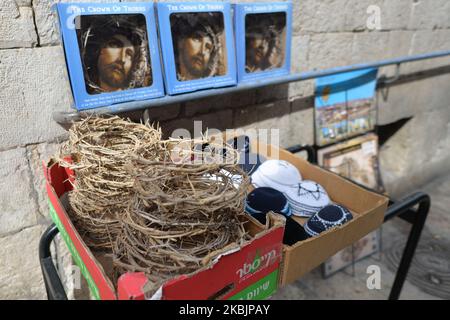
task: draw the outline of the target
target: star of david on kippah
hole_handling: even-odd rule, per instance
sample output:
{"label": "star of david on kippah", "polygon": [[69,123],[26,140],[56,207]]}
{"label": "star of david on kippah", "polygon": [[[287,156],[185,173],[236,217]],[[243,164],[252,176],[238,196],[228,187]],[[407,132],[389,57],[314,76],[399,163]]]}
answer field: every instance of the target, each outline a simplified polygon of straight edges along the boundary
{"label": "star of david on kippah", "polygon": [[289,166],[289,164],[287,162],[283,161],[278,161],[278,165],[283,167],[288,168]]}
{"label": "star of david on kippah", "polygon": [[321,196],[321,194],[325,196],[327,194],[323,191],[322,191],[319,185],[320,184],[315,183],[316,189],[317,190],[309,190],[303,187],[301,183],[299,183],[298,186],[298,196],[305,196],[309,194],[310,195],[316,200],[319,200]]}

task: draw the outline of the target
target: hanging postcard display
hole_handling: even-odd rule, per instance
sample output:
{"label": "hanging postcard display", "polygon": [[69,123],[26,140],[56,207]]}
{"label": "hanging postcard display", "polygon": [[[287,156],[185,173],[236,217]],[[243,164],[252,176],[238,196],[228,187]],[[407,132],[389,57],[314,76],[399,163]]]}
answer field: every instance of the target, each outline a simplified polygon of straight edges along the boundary
{"label": "hanging postcard display", "polygon": [[[319,165],[329,170],[379,192],[383,192],[384,189],[379,168],[378,145],[378,136],[372,133],[359,137],[318,150],[318,161]],[[352,245],[342,250],[327,260],[323,265],[323,275],[327,277],[359,260],[369,256],[379,251],[380,247],[380,231],[373,231]]]}
{"label": "hanging postcard display", "polygon": [[270,78],[289,74],[290,70],[292,22],[292,2],[280,2],[278,3],[244,3],[235,5],[236,52],[237,59],[238,81],[241,82],[259,80],[266,78]]}
{"label": "hanging postcard display", "polygon": [[59,27],[67,65],[75,106],[79,110],[88,109],[130,101],[154,98],[164,96],[164,88],[162,78],[153,3],[118,3],[101,4],[89,3],[60,3],[55,6],[59,22]]}
{"label": "hanging postcard display", "polygon": [[189,2],[178,2],[168,3],[157,3],[157,11],[160,37],[163,60],[166,89],[169,94],[176,94],[195,91],[203,89],[236,85],[235,50],[231,15],[231,4],[226,2],[203,2],[199,3]]}
{"label": "hanging postcard display", "polygon": [[329,144],[360,134],[370,131],[374,128],[376,120],[376,109],[374,105],[374,100],[377,77],[377,69],[366,69],[358,71],[318,78],[316,82],[315,115],[315,133],[316,145],[321,146]]}

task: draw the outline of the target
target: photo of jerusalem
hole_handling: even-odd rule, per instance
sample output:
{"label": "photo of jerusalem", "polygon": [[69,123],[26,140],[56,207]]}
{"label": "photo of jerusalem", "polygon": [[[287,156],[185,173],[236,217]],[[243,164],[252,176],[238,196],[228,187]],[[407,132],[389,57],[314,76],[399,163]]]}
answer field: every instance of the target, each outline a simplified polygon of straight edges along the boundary
{"label": "photo of jerusalem", "polygon": [[321,107],[316,109],[316,129],[317,145],[325,145],[331,143],[356,135],[372,130],[376,120],[376,114],[372,99],[360,99]]}

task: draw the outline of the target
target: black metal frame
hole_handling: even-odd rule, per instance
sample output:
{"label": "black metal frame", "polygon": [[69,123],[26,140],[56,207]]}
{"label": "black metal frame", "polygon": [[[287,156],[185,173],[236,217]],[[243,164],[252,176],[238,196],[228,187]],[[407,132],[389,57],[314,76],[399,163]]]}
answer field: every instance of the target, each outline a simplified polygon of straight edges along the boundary
{"label": "black metal frame", "polygon": [[[395,278],[388,300],[398,300],[408,272],[424,226],[431,204],[431,200],[428,194],[421,192],[416,192],[399,201],[390,199],[388,208],[385,214],[383,224],[395,217],[398,217],[410,223],[412,226]],[[297,145],[286,149],[292,153],[296,153],[306,151],[308,161],[317,165],[317,147],[309,145]],[[346,179],[369,191],[377,192],[354,181]],[[417,210],[413,208],[417,206]]]}
{"label": "black metal frame", "polygon": [[[395,278],[388,300],[398,300],[405,281],[427,217],[430,208],[431,202],[430,196],[422,192],[416,192],[399,201],[390,200],[389,205],[384,218],[384,223],[396,217],[398,217],[410,223],[412,226]],[[39,254],[40,262],[47,294],[49,300],[67,300],[67,296],[56,268],[53,262],[50,250],[50,246],[54,238],[59,231],[55,225],[51,224],[41,237],[39,248]],[[296,153],[303,151],[307,152],[309,162],[316,164],[316,153],[314,147],[309,145],[298,145],[287,149],[289,152]],[[370,191],[375,192],[372,190],[359,184],[362,187]]]}
{"label": "black metal frame", "polygon": [[59,231],[53,222],[46,230],[41,237],[39,244],[39,255],[40,263],[47,294],[48,300],[67,300],[67,296],[65,290],[53,261],[50,248],[52,241]]}

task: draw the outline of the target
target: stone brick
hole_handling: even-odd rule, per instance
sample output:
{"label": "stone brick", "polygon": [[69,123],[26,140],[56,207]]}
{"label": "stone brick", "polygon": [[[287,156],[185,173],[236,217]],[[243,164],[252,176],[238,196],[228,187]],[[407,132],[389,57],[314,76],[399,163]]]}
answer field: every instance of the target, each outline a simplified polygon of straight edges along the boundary
{"label": "stone brick", "polygon": [[307,109],[314,108],[314,103],[315,97],[313,96],[307,96],[309,97],[300,98],[296,99],[291,102],[291,112],[293,113]]}
{"label": "stone brick", "polygon": [[[208,113],[219,109],[232,108],[245,106],[254,104],[255,102],[256,90],[248,90],[246,91],[223,95],[219,95],[197,100],[186,102],[185,107],[185,117],[191,117],[195,115]],[[270,86],[266,90],[273,90]]]}
{"label": "stone brick", "polygon": [[[377,6],[380,10],[381,18],[386,17],[385,13],[383,9],[383,2],[379,0],[378,1],[370,0],[361,0],[357,1],[348,1],[344,3],[338,14],[345,16],[345,20],[344,24],[341,29],[335,31],[368,31],[367,23],[372,13],[367,11],[370,6]],[[383,24],[383,19],[381,21]]]}
{"label": "stone brick", "polygon": [[168,104],[170,105],[156,106],[145,109],[141,109],[132,111],[124,112],[117,114],[121,117],[125,119],[129,119],[135,122],[144,122],[148,120],[152,123],[156,122],[165,121],[179,117],[182,108],[182,104]]}
{"label": "stone brick", "polygon": [[[384,44],[383,47],[384,47],[383,58],[387,59],[392,58],[396,58],[410,55],[410,51],[413,35],[414,37],[414,31],[390,31],[389,36],[388,45]],[[390,77],[395,76],[397,71],[395,66],[387,66],[379,69],[379,77],[383,76]],[[406,74],[405,64],[403,64],[400,69],[400,74]]]}
{"label": "stone brick", "polygon": [[279,142],[282,147],[288,147],[300,143],[311,144],[314,142],[313,131],[314,122],[313,121],[313,108],[312,110],[313,99],[310,97],[296,100],[291,104],[286,101],[278,101],[274,103],[270,103],[242,108],[234,110],[234,120],[233,127],[245,130],[252,129],[279,129]]}
{"label": "stone brick", "polygon": [[282,101],[253,106],[246,108],[242,108],[234,110],[233,121],[233,127],[245,130],[250,129],[267,129],[269,134],[271,129],[279,129],[279,141],[280,145],[285,146],[289,143],[290,109],[290,104],[286,101]]}
{"label": "stone brick", "polygon": [[389,41],[389,33],[385,32],[366,32],[362,33],[356,33],[354,37],[354,41],[352,51],[351,64],[372,62],[384,59],[391,58],[390,53],[390,49],[386,50],[386,45]]}
{"label": "stone brick", "polygon": [[310,0],[305,0],[298,4],[294,5],[293,12],[293,18],[294,22],[293,26],[293,30],[295,34],[306,31],[311,32],[321,33],[339,31],[343,30],[345,23],[345,16],[343,13],[343,9],[347,0],[326,0],[322,1]]}
{"label": "stone brick", "polygon": [[[291,62],[291,73],[297,73],[307,72],[310,70],[309,63],[309,57],[310,35],[303,34],[298,36],[294,36],[292,39]],[[295,82],[289,83],[288,88],[288,98],[291,100],[301,97],[312,95],[314,91],[313,81],[303,81],[299,82]]]}
{"label": "stone brick", "polygon": [[395,58],[403,56],[407,56],[411,54],[411,47],[414,35],[414,31],[390,31],[389,34],[388,44],[384,45],[385,49],[384,57],[389,58]]}
{"label": "stone brick", "polygon": [[[424,30],[415,32],[412,40],[410,55],[424,54],[439,51],[449,50],[450,46],[450,29],[443,30],[424,31]],[[409,73],[443,66],[448,66],[450,62],[450,57],[447,56],[442,58],[420,61],[405,65],[405,71]]]}
{"label": "stone brick", "polygon": [[428,110],[418,113],[400,130],[395,135],[391,137],[381,149],[380,161],[382,170],[383,179],[390,193],[394,195],[398,195],[410,192],[440,175],[444,172],[450,172],[450,154],[448,147],[450,140],[450,107]]}
{"label": "stone brick", "polygon": [[[33,0],[33,7],[35,15],[36,26],[40,40],[40,44],[43,46],[60,44],[58,25],[57,19],[55,14],[51,11],[51,6],[56,3],[64,2],[68,3],[73,2],[81,2],[77,0]],[[98,3],[119,2],[119,0],[86,0],[82,2]]]}
{"label": "stone brick", "polygon": [[216,129],[221,131],[232,127],[232,110],[223,110],[216,112],[204,115],[192,117],[192,121],[202,121],[203,125],[203,131],[210,129]]}
{"label": "stone brick", "polygon": [[379,109],[378,121],[381,125],[391,123],[403,118],[411,117],[419,113],[427,110],[442,109],[448,108],[448,101],[450,101],[450,93],[448,89],[448,84],[450,81],[450,75],[441,75],[424,79],[420,81],[414,81],[381,89],[377,91],[377,101]]}
{"label": "stone brick", "polygon": [[327,34],[315,34],[311,35],[309,50],[309,67],[311,71],[316,70],[320,70],[334,67],[343,66],[351,64],[352,58],[352,46],[354,38],[354,33],[329,33]]}
{"label": "stone brick", "polygon": [[27,228],[15,234],[4,237],[0,237],[0,289],[0,299],[10,300],[15,299],[46,299],[45,287],[43,281],[38,255],[38,248],[39,240],[46,227],[39,225],[29,228]]}
{"label": "stone brick", "polygon": [[360,0],[358,1],[347,1],[341,9],[340,14],[346,17],[344,25],[341,29],[335,31],[372,31],[368,29],[368,23],[372,18],[373,12],[372,7],[380,9],[380,30],[399,30],[406,29],[408,25],[408,21],[411,13],[411,0],[399,0],[395,1],[385,0]]}
{"label": "stone brick", "polygon": [[56,0],[33,0],[33,7],[35,14],[36,27],[38,31],[38,34],[40,39],[40,43],[42,46],[60,44],[58,22],[56,17],[52,11],[51,7],[54,3],[63,2]]}
{"label": "stone brick", "polygon": [[0,49],[8,48],[29,47],[35,46],[37,43],[37,35],[35,31],[33,19],[33,12],[30,7],[30,2],[26,1],[15,2],[14,0],[4,0],[1,5],[0,16]]}
{"label": "stone brick", "polygon": [[70,87],[66,78],[64,57],[59,47],[47,47],[45,48],[0,50],[0,86],[2,90],[0,97],[0,117],[3,121],[0,130],[0,148],[4,149],[16,146],[53,140],[57,137],[65,135],[65,131],[52,120],[52,111],[68,111],[71,101]]}
{"label": "stone brick", "polygon": [[[233,114],[231,109],[227,109],[212,113],[202,115],[198,115],[191,118],[181,118],[160,123],[164,137],[168,137],[172,135],[176,129],[185,129],[190,133],[190,137],[198,136],[202,133],[206,132],[208,128],[209,130],[216,129],[221,131],[232,128],[232,114]],[[199,121],[199,125],[198,129],[194,127],[194,122]],[[189,138],[189,136],[182,136],[186,138]],[[196,129],[196,132],[193,130]]]}
{"label": "stone brick", "polygon": [[250,107],[235,109],[237,110],[233,110],[233,127],[236,128],[246,127],[247,126],[257,122],[258,120],[258,106],[248,106]]}
{"label": "stone brick", "polygon": [[415,1],[412,5],[412,11],[409,22],[408,27],[409,29],[422,30],[426,29],[431,30],[442,28],[448,28],[450,25],[450,2],[446,0],[434,0],[432,1]]}
{"label": "stone brick", "polygon": [[32,0],[14,0],[14,2],[15,2],[17,6],[22,7],[31,7],[32,3]]}
{"label": "stone brick", "polygon": [[36,224],[36,215],[38,209],[36,203],[35,195],[32,188],[32,180],[24,148],[19,148],[1,152],[0,153],[0,193],[2,196],[0,198],[0,236],[18,231]]}
{"label": "stone brick", "polygon": [[293,28],[295,35],[302,32],[323,33],[350,32],[357,31],[368,31],[367,25],[371,12],[368,11],[369,6],[376,6],[380,9],[381,19],[381,30],[393,30],[406,29],[411,12],[411,2],[408,0],[390,1],[386,0],[362,0],[358,1],[338,0],[314,1],[316,0],[307,0],[294,3],[294,24]]}
{"label": "stone brick", "polygon": [[289,128],[286,141],[283,141],[286,147],[292,146],[298,144],[308,144],[312,145],[314,142],[314,110],[311,106],[311,99],[299,99],[292,103],[292,111],[289,117]]}
{"label": "stone brick", "polygon": [[395,1],[387,0],[383,0],[383,2],[379,1],[375,1],[382,4],[380,5],[381,11],[381,26],[382,30],[402,30],[407,28],[408,23],[412,8],[411,7],[411,0],[399,0]]}
{"label": "stone brick", "polygon": [[167,105],[159,107],[153,107],[148,109],[148,113],[149,119],[151,122],[156,121],[164,121],[176,118],[180,115],[181,108],[181,104],[169,104],[171,105]]}
{"label": "stone brick", "polygon": [[[267,129],[267,134],[271,134],[271,130],[278,130],[279,140],[279,147],[287,147],[289,144],[289,142],[292,138],[288,129],[290,125],[290,114],[284,114],[274,118],[269,118],[265,120],[260,121],[257,123],[247,127],[247,128],[258,129]],[[271,136],[268,141],[272,144],[276,144],[276,143]],[[261,134],[265,135],[264,130]]]}
{"label": "stone brick", "polygon": [[302,35],[292,36],[291,61],[291,72],[296,73],[301,72],[305,72],[309,70],[308,60],[309,56],[309,52],[310,40],[311,36],[307,34],[300,34]]}
{"label": "stone brick", "polygon": [[269,119],[274,118],[290,113],[290,106],[288,102],[282,100],[276,102],[257,105],[241,108],[234,110],[233,119],[233,127],[239,128],[240,127],[244,127],[251,124]]}
{"label": "stone brick", "polygon": [[255,104],[261,104],[273,102],[281,100],[287,99],[289,92],[289,86],[288,82],[283,84],[279,84],[266,87],[261,87],[263,88],[256,89],[256,95]]}
{"label": "stone brick", "polygon": [[315,81],[313,80],[309,80],[305,81],[299,81],[290,83],[288,89],[288,97],[289,101],[292,101],[299,98],[307,97],[313,95],[314,95],[315,85]]}
{"label": "stone brick", "polygon": [[450,30],[434,30],[430,31],[424,30],[416,31],[413,38],[411,48],[411,54],[420,54],[427,53],[435,51],[441,51],[448,50],[450,45]]}

